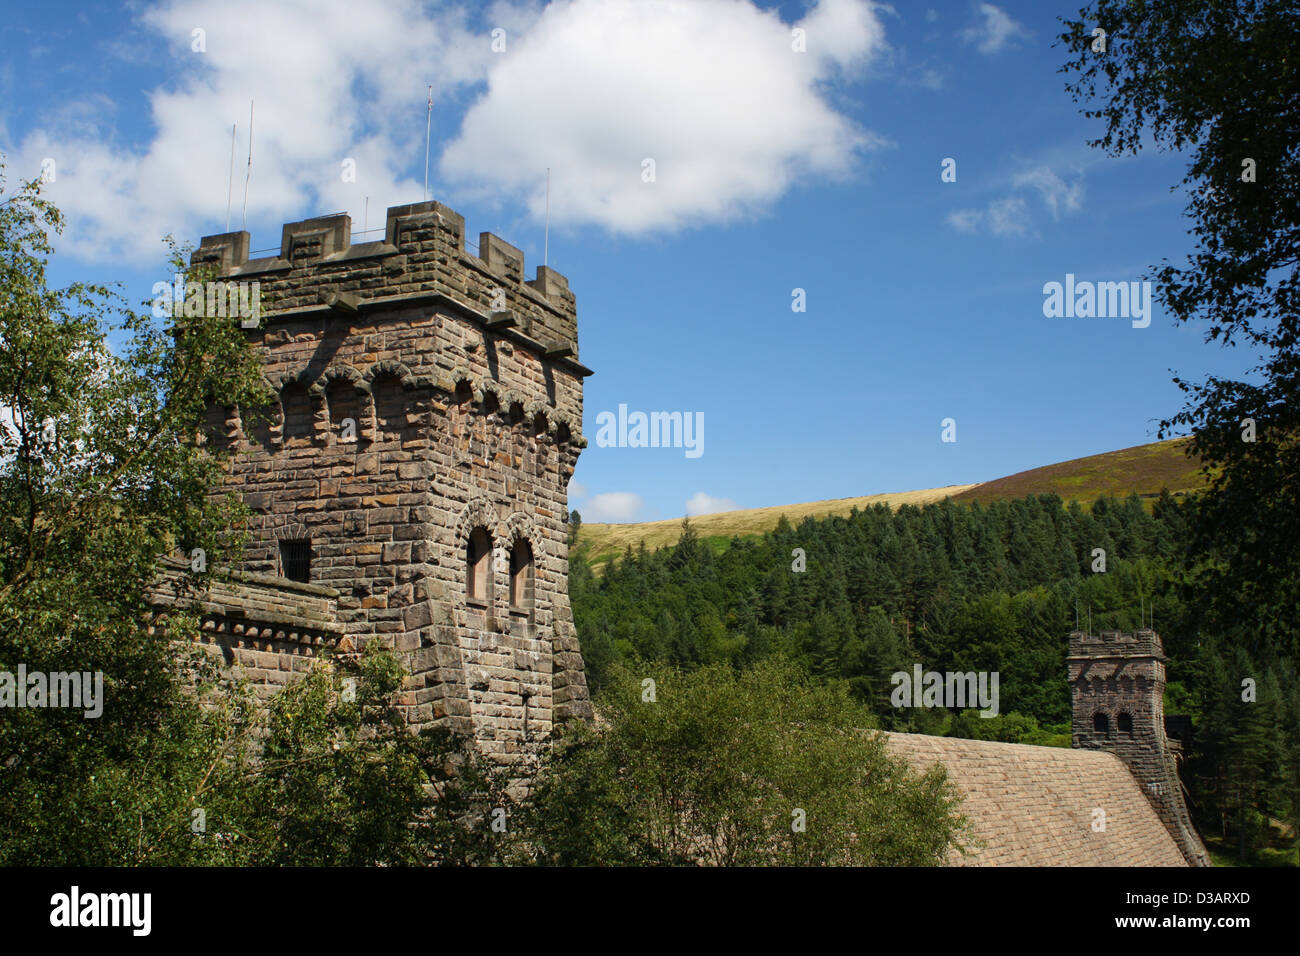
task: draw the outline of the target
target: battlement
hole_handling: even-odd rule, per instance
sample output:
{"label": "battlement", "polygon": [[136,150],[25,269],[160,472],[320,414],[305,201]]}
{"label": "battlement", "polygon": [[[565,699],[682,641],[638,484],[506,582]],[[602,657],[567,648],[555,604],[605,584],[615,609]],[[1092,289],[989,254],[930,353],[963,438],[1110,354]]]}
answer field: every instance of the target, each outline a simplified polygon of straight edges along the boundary
{"label": "battlement", "polygon": [[[544,266],[527,282],[522,250],[489,233],[480,234],[476,256],[466,252],[464,219],[438,202],[390,207],[382,239],[353,244],[350,216],[335,214],[284,224],[276,254],[252,259],[247,231],[205,237],[192,258],[224,280],[256,281],[262,298],[261,321],[247,325],[247,339],[260,358],[270,400],[263,410],[214,405],[205,410],[204,440],[230,456],[221,494],[236,492],[249,509],[240,591],[225,590],[206,600],[204,633],[232,664],[247,665],[267,690],[296,674],[318,647],[360,650],[373,640],[401,655],[409,674],[398,703],[413,726],[447,726],[471,735],[482,752],[501,762],[525,761],[559,722],[591,713],[567,589],[567,487],[582,448],[582,381],[592,372],[577,361],[576,303],[565,276]],[[319,625],[321,595],[288,588],[286,580],[328,591],[331,630]]]}
{"label": "battlement", "polygon": [[540,265],[533,280],[525,280],[523,251],[488,232],[480,233],[477,256],[466,252],[464,217],[441,203],[432,201],[388,208],[384,239],[353,244],[351,216],[340,213],[283,224],[279,254],[250,259],[250,236],[246,230],[203,237],[191,263],[212,267],[220,279],[257,279],[267,300],[269,319],[341,304],[350,309],[431,295],[442,295],[481,317],[492,328],[536,343],[547,355],[560,360],[578,356],[576,302],[565,275]]}
{"label": "battlement", "polygon": [[1069,657],[1092,659],[1151,657],[1161,661],[1166,660],[1160,637],[1152,629],[1140,629],[1133,634],[1115,630],[1092,635],[1079,631],[1071,632],[1069,636]]}

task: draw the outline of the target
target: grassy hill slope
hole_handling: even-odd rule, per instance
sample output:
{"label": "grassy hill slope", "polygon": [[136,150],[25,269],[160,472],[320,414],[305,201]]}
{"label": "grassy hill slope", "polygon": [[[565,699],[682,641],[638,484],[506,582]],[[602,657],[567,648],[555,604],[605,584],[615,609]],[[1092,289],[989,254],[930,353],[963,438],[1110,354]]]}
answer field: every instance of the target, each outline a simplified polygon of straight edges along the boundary
{"label": "grassy hill slope", "polygon": [[[1055,493],[1065,500],[1077,500],[1086,505],[1104,495],[1156,497],[1165,487],[1177,494],[1198,490],[1204,484],[1199,462],[1185,456],[1186,439],[1171,439],[1032,469],[988,482],[717,513],[690,519],[700,538],[721,550],[733,536],[759,535],[774,528],[782,515],[795,526],[806,517],[847,516],[854,508],[863,509],[882,503],[894,509],[905,504],[922,505],[950,498],[958,502],[1007,500],[1039,493]],[[674,544],[681,533],[681,518],[650,522],[619,524],[585,523],[580,528],[575,556],[597,567],[630,546],[636,550],[642,541],[649,550]]]}
{"label": "grassy hill slope", "polygon": [[1157,497],[1165,487],[1176,494],[1198,490],[1204,485],[1200,460],[1186,456],[1185,449],[1188,440],[1180,438],[1085,457],[1029,470],[981,484],[953,496],[955,501],[991,501],[1021,498],[1030,494],[1055,493],[1066,501],[1075,500],[1087,505],[1101,496],[1126,497],[1135,493],[1142,497]]}

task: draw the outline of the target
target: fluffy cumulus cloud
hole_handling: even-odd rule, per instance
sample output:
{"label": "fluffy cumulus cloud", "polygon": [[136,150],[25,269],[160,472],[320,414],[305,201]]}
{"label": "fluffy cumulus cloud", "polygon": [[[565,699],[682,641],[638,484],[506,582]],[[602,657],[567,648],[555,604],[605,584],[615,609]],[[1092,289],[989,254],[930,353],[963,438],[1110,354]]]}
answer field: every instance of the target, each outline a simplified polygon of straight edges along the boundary
{"label": "fluffy cumulus cloud", "polygon": [[[427,14],[415,0],[349,0],[342,2],[231,0],[216,5],[196,0],[165,0],[139,14],[143,25],[161,37],[173,59],[168,78],[146,95],[152,136],[147,143],[118,144],[114,108],[99,109],[93,119],[73,122],[59,115],[28,134],[16,152],[22,169],[49,155],[58,161],[58,179],[50,194],[70,215],[64,249],[88,259],[117,258],[154,263],[160,256],[159,237],[225,222],[232,122],[238,124],[232,228],[239,229],[251,98],[255,100],[252,180],[248,195],[248,221],[276,222],[302,214],[349,209],[360,229],[366,195],[372,210],[420,197],[424,185],[407,175],[409,157],[421,155],[426,81],[435,84],[435,95],[485,78],[489,62],[486,40],[468,30],[465,12],[453,7]],[[356,182],[344,181],[343,162],[355,159]]]}
{"label": "fluffy cumulus cloud", "polygon": [[581,511],[584,522],[612,523],[637,521],[645,504],[642,496],[631,492],[607,492],[594,495],[584,503]]}
{"label": "fluffy cumulus cloud", "polygon": [[575,0],[546,7],[532,27],[492,65],[486,92],[468,109],[460,136],[446,149],[439,168],[447,179],[486,197],[517,198],[539,217],[545,204],[544,169],[551,168],[551,218],[557,224],[597,224],[613,232],[634,234],[744,216],[773,201],[803,175],[846,175],[860,151],[883,142],[835,111],[824,97],[823,81],[863,66],[884,48],[884,32],[873,6],[860,0],[822,0],[794,27],[742,0]]}
{"label": "fluffy cumulus cloud", "polygon": [[[553,224],[592,224],[626,235],[726,220],[760,210],[802,177],[848,175],[863,151],[884,142],[837,111],[827,98],[827,81],[857,74],[886,48],[883,28],[869,0],[820,0],[795,24],[746,0],[559,0],[544,7],[534,0],[429,6],[414,0],[226,0],[162,0],[139,13],[139,22],[165,44],[171,60],[147,96],[148,132],[139,142],[120,142],[114,104],[85,102],[50,113],[11,150],[11,170],[39,169],[42,157],[55,157],[59,176],[50,196],[70,215],[63,249],[83,258],[157,262],[160,235],[225,227],[232,122],[238,124],[232,229],[240,226],[250,98],[255,98],[254,151],[247,220],[262,224],[346,209],[360,230],[367,196],[370,226],[380,225],[384,208],[422,197],[426,83],[434,85],[435,110],[454,111],[456,134],[434,158],[434,185],[495,203],[520,203],[537,219],[543,214],[546,166],[552,169],[551,210]],[[355,182],[344,178],[344,160],[355,160]],[[805,52],[795,52],[794,29],[802,29]],[[654,182],[645,182],[645,159],[654,159]],[[203,30],[203,51],[194,50],[196,29]]]}
{"label": "fluffy cumulus cloud", "polygon": [[975,44],[979,52],[987,55],[996,53],[1014,45],[1017,38],[1030,36],[1029,31],[1000,8],[990,3],[984,2],[977,6],[977,22],[972,26],[962,31],[961,36],[965,42]]}
{"label": "fluffy cumulus cloud", "polygon": [[737,510],[737,504],[729,498],[713,496],[701,491],[693,495],[686,503],[686,516],[693,516]]}

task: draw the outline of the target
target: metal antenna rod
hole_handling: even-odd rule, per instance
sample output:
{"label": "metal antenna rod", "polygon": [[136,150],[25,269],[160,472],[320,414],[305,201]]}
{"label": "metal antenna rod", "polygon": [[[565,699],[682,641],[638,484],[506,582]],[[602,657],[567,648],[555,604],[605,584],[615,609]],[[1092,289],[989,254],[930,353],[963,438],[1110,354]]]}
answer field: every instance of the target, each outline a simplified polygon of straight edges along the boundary
{"label": "metal antenna rod", "polygon": [[428,182],[429,154],[431,127],[432,95],[432,85],[428,86],[428,100],[426,124],[426,147],[425,170],[424,195],[424,200],[428,202]]}
{"label": "metal antenna rod", "polygon": [[250,124],[248,157],[245,188],[244,194],[243,215],[241,229],[246,230],[246,221],[248,190],[249,181],[251,177],[251,158],[253,139],[253,99],[250,98]]}
{"label": "metal antenna rod", "polygon": [[232,124],[232,137],[229,168],[228,179],[228,194],[226,224],[226,232],[229,232],[233,182],[233,164],[235,155],[236,135],[236,124]]}

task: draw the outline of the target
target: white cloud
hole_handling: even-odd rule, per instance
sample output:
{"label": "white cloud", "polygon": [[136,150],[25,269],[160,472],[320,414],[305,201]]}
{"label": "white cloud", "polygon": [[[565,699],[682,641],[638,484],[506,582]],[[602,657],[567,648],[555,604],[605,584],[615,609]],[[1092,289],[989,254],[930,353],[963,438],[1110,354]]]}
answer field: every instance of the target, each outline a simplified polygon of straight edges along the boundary
{"label": "white cloud", "polygon": [[637,520],[644,505],[644,500],[640,495],[629,492],[608,492],[595,495],[588,500],[581,509],[584,522],[632,522]]}
{"label": "white cloud", "polygon": [[1027,204],[1020,197],[1008,197],[988,203],[987,209],[966,208],[954,211],[947,216],[946,220],[955,230],[965,233],[977,233],[983,227],[994,235],[1006,236],[1023,235],[1028,231],[1029,219]]}
{"label": "white cloud", "polygon": [[982,210],[968,208],[955,211],[948,215],[947,222],[959,232],[973,233],[977,231],[979,225],[983,218]]}
{"label": "white cloud", "polygon": [[585,498],[588,493],[588,488],[584,485],[571,479],[567,487],[568,497],[572,500],[579,501]]}
{"label": "white cloud", "polygon": [[[953,211],[946,218],[947,223],[958,232],[976,233],[985,227],[992,235],[1011,236],[1025,235],[1031,232],[1032,218],[1028,202],[1022,195],[1011,195],[989,202],[985,209],[965,208]],[[1068,183],[1048,166],[1040,165],[1013,176],[1010,183],[1011,189],[1035,192],[1054,221],[1058,221],[1063,215],[1077,213],[1083,208],[1084,185],[1081,174]]]}
{"label": "white cloud", "polygon": [[1028,214],[1027,205],[1024,200],[1017,197],[1012,197],[995,201],[989,205],[987,219],[990,230],[994,235],[1023,235],[1028,229]]}
{"label": "white cloud", "polygon": [[1030,37],[1029,31],[998,7],[990,3],[979,3],[978,13],[984,20],[962,31],[961,38],[968,43],[976,43],[978,51],[986,55],[996,53],[1014,44],[1016,37]]}
{"label": "white cloud", "polygon": [[738,510],[738,506],[732,499],[721,497],[716,497],[701,491],[693,495],[686,503],[686,516],[693,516]]}
{"label": "white cloud", "polygon": [[[820,0],[798,24],[806,30],[807,53],[792,52],[791,26],[748,0],[582,0],[498,2],[472,28],[468,4],[429,7],[418,0],[232,0],[215,6],[200,0],[162,0],[140,14],[140,22],[167,40],[173,58],[158,69],[159,85],[147,92],[150,140],[122,145],[111,110],[87,101],[29,132],[10,156],[10,176],[35,176],[46,155],[58,161],[58,179],[48,194],[69,216],[60,250],[86,259],[158,263],[165,232],[188,237],[225,228],[231,124],[238,123],[232,229],[240,224],[250,96],[256,100],[248,223],[271,229],[253,241],[263,247],[284,220],[348,210],[358,231],[368,196],[371,225],[381,225],[384,208],[422,197],[426,83],[434,84],[434,111],[450,110],[478,91],[433,169],[435,196],[454,184],[457,195],[497,203],[522,202],[536,220],[543,216],[545,168],[550,166],[552,224],[594,224],[620,234],[672,229],[756,214],[802,178],[848,176],[863,152],[885,143],[828,103],[826,81],[859,72],[887,47],[876,7],[867,0]],[[657,182],[642,183],[642,159],[655,158]],[[206,30],[206,52],[191,51],[191,30]],[[506,52],[491,52],[494,27],[506,30]],[[341,162],[356,159],[356,183],[342,182]]]}
{"label": "white cloud", "polygon": [[1069,184],[1047,166],[1040,166],[1015,176],[1013,182],[1016,187],[1031,187],[1037,190],[1054,220],[1059,220],[1062,211],[1077,212],[1082,208],[1083,184],[1081,177]]}
{"label": "white cloud", "polygon": [[[153,139],[140,145],[119,146],[111,114],[73,121],[60,117],[28,134],[18,150],[14,170],[27,170],[49,155],[58,161],[58,179],[49,194],[68,214],[70,226],[60,248],[86,259],[158,262],[161,258],[160,237],[168,231],[192,237],[199,228],[225,227],[232,122],[238,124],[232,228],[239,229],[251,98],[255,99],[253,164],[248,200],[248,221],[266,223],[342,209],[350,210],[359,230],[366,195],[377,222],[385,206],[418,199],[424,186],[406,173],[418,165],[423,145],[426,84],[434,83],[435,97],[487,76],[489,40],[469,32],[464,11],[450,6],[426,16],[416,0],[349,0],[342,2],[231,0],[215,6],[198,0],[166,0],[143,11],[141,22],[167,39],[173,58],[159,74],[177,74],[146,94]],[[357,182],[344,183],[340,174],[344,158],[357,160]],[[191,51],[191,31],[199,25],[206,31],[206,52]]]}
{"label": "white cloud", "polygon": [[[468,109],[460,135],[445,151],[439,168],[460,190],[487,200],[518,199],[540,220],[545,205],[544,168],[551,168],[550,208],[552,224],[595,224],[615,233],[634,234],[733,219],[757,213],[802,177],[848,175],[860,153],[884,142],[835,111],[824,99],[823,81],[868,63],[884,46],[884,32],[873,7],[862,0],[821,0],[798,25],[806,30],[807,53],[793,53],[790,25],[742,0],[578,0],[548,7],[526,35],[492,66],[486,93]],[[654,182],[643,181],[646,159],[654,160]]]}

